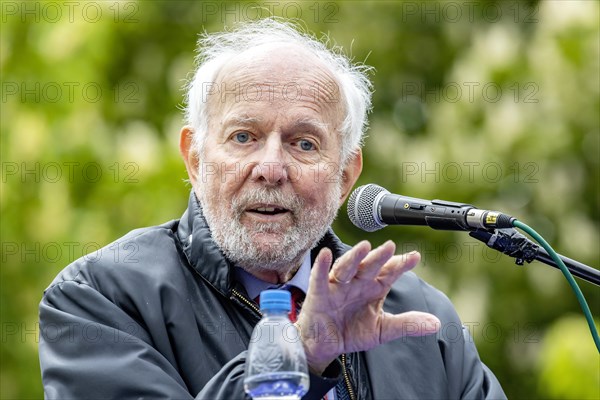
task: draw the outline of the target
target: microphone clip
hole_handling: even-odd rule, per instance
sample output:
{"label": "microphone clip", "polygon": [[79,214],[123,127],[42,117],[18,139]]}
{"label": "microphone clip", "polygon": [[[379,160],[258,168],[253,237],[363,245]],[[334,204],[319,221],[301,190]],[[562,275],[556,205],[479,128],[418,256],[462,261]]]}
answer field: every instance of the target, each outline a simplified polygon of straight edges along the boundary
{"label": "microphone clip", "polygon": [[499,228],[492,232],[483,230],[478,230],[469,232],[470,236],[485,243],[489,247],[515,258],[515,264],[522,266],[525,262],[530,263],[537,258],[540,247],[513,228]]}

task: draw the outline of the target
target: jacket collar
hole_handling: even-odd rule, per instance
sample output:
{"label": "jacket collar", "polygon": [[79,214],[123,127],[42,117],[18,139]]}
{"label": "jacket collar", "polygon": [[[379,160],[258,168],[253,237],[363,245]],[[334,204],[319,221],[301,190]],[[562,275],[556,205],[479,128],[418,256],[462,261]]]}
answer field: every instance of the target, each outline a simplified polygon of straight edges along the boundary
{"label": "jacket collar", "polygon": [[[193,190],[192,190],[189,198],[188,207],[181,219],[176,232],[184,253],[191,267],[213,286],[223,294],[229,296],[235,284],[233,277],[233,266],[226,258],[214,241],[201,209],[199,202]],[[323,247],[329,247],[332,251],[335,260],[351,248],[341,242],[330,228],[311,251],[311,265],[319,252]]]}
{"label": "jacket collar", "polygon": [[193,190],[191,190],[187,209],[181,218],[177,233],[182,244],[183,250],[189,263],[202,277],[223,294],[229,294],[232,288],[230,274],[232,267],[214,241],[209,228],[204,217],[198,200]]}

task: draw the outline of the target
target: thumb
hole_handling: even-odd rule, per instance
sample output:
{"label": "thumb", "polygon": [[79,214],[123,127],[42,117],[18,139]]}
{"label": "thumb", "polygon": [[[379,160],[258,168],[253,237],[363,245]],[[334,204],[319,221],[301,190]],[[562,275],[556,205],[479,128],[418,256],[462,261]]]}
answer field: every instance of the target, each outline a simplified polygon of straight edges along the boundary
{"label": "thumb", "polygon": [[423,336],[437,333],[441,326],[440,320],[434,315],[429,313],[413,311],[398,314],[394,314],[383,312],[380,336],[380,344],[382,344],[401,337],[410,336]]}

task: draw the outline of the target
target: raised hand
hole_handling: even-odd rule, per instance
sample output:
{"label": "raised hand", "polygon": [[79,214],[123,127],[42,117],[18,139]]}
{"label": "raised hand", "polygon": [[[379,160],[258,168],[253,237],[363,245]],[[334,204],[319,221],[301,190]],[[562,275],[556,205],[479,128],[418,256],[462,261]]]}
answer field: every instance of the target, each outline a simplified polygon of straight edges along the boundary
{"label": "raised hand", "polygon": [[316,259],[311,273],[309,289],[297,322],[311,372],[319,374],[340,354],[366,350],[406,335],[417,336],[432,334],[439,330],[440,322],[433,314],[413,311],[397,314],[384,313],[383,306],[384,300],[394,282],[405,272],[413,268],[420,261],[420,255],[416,252],[400,255],[394,255],[396,245],[390,240],[372,251],[369,241],[362,241],[341,257],[332,265],[333,256],[330,250],[326,248],[321,250]]}

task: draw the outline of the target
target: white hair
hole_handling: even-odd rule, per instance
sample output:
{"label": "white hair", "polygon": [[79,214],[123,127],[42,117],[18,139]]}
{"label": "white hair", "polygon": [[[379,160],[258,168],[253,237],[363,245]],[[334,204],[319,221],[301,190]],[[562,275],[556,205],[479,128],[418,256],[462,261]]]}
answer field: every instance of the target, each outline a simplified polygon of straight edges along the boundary
{"label": "white hair", "polygon": [[186,123],[191,126],[194,132],[193,143],[196,148],[201,151],[208,129],[208,114],[206,97],[206,85],[212,83],[220,70],[229,60],[251,48],[267,44],[283,44],[296,45],[310,52],[323,62],[337,81],[341,98],[345,107],[345,117],[340,128],[342,137],[341,161],[343,165],[361,148],[368,124],[367,114],[371,109],[372,84],[367,76],[372,67],[352,62],[337,45],[328,49],[329,38],[325,37],[325,42],[320,41],[310,34],[302,32],[292,23],[272,18],[238,24],[234,30],[210,34],[204,32],[198,41],[198,54],[196,60],[198,66],[192,79],[186,86],[186,98],[185,115]]}

